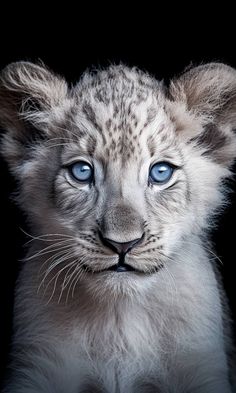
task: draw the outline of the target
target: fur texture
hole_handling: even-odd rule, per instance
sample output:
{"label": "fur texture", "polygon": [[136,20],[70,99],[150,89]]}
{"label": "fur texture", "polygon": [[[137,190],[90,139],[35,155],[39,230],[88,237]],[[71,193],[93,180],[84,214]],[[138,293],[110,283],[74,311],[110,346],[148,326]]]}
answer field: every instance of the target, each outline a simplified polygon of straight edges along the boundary
{"label": "fur texture", "polygon": [[[213,63],[190,69],[171,82],[169,88],[143,72],[123,66],[111,66],[107,70],[84,74],[79,83],[70,90],[64,79],[54,74],[45,67],[25,62],[11,64],[2,71],[0,82],[0,123],[5,130],[2,143],[2,152],[19,184],[19,204],[28,216],[32,240],[17,283],[15,306],[15,330],[12,355],[12,377],[6,384],[4,393],[82,393],[95,392],[118,393],[150,392],[173,393],[232,393],[228,355],[231,350],[229,317],[225,305],[225,296],[217,277],[214,254],[207,239],[214,217],[224,202],[224,180],[231,175],[230,169],[236,154],[236,71],[226,65]],[[107,269],[118,262],[118,254],[101,242],[101,235],[105,238],[121,243],[143,239],[125,255],[125,262],[136,270],[119,273]],[[175,169],[169,182],[159,185],[150,181],[149,170],[156,162],[170,162]],[[93,167],[94,179],[93,183],[80,183],[73,178],[68,168],[73,162],[85,161]]]}

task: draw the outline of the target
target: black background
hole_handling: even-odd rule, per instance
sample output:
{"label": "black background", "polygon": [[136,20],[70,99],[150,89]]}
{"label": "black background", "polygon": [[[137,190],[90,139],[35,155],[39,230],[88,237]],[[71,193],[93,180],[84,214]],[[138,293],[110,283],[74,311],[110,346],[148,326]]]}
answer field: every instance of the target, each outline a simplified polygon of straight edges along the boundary
{"label": "black background", "polygon": [[[132,14],[120,13],[120,20],[114,24],[112,18],[102,20],[98,16],[95,23],[91,21],[89,10],[72,19],[74,10],[67,14],[55,25],[50,26],[50,17],[47,21],[47,31],[45,31],[45,17],[42,13],[41,21],[36,23],[34,18],[22,20],[20,16],[15,23],[10,17],[10,13],[2,15],[2,20],[6,17],[6,23],[1,33],[1,48],[0,65],[1,69],[10,62],[20,60],[27,60],[36,61],[40,59],[52,69],[58,73],[63,74],[69,82],[73,83],[78,79],[83,71],[88,68],[123,62],[128,65],[137,66],[168,82],[171,77],[179,73],[191,63],[195,65],[211,61],[221,61],[236,68],[236,50],[234,29],[230,21],[226,21],[226,27],[222,28],[222,21],[226,19],[223,14],[215,21],[211,14],[214,24],[209,26],[209,20],[200,18],[197,22],[193,22],[192,17],[186,18],[183,22],[176,18],[174,27],[169,19],[169,13],[157,13],[154,18],[149,19],[154,10],[150,9],[136,20]],[[3,375],[10,343],[14,285],[19,267],[17,260],[23,256],[23,245],[26,240],[24,235],[20,228],[26,229],[24,218],[11,201],[10,195],[14,189],[14,181],[8,173],[5,163],[0,161],[0,178],[1,190],[0,194],[1,240],[0,312],[1,320],[0,350],[1,362],[1,379]],[[231,203],[220,220],[218,229],[213,231],[213,239],[217,253],[220,257],[223,264],[221,268],[224,283],[234,318],[236,320],[236,291],[234,281],[234,271],[236,238],[235,233],[236,205],[236,181],[231,182],[232,193],[230,197]],[[56,16],[51,12],[51,21],[55,22]],[[69,24],[69,28],[64,26],[65,18]],[[131,20],[135,26],[130,28]],[[97,16],[94,10],[93,15]]]}

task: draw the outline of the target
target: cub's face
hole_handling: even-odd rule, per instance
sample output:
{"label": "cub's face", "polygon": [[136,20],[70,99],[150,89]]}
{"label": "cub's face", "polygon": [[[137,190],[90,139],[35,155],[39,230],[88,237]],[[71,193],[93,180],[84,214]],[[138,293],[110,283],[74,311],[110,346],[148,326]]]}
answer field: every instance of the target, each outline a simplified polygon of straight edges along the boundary
{"label": "cub's face", "polygon": [[[234,158],[235,138],[232,131],[234,119],[227,111],[232,110],[233,101],[228,98],[220,113],[218,102],[221,90],[225,93],[226,86],[219,86],[235,76],[235,71],[224,65],[211,65],[194,69],[174,82],[167,93],[159,83],[139,71],[120,66],[92,75],[85,75],[81,82],[70,91],[64,81],[43,68],[27,63],[16,63],[3,70],[0,97],[0,118],[6,131],[2,150],[20,184],[20,204],[27,212],[33,224],[34,233],[44,249],[38,256],[49,256],[47,265],[65,269],[63,274],[77,280],[113,280],[144,280],[154,275],[174,259],[173,255],[181,248],[191,235],[199,235],[208,224],[207,219],[221,201],[219,186],[221,179],[229,175],[228,168]],[[231,80],[228,89],[235,88]]]}
{"label": "cub's face", "polygon": [[[54,206],[64,223],[64,227],[68,228],[77,240],[75,244],[75,254],[84,256],[83,265],[90,272],[100,272],[109,269],[116,269],[120,272],[131,271],[142,274],[157,272],[162,265],[170,252],[168,245],[175,234],[177,227],[179,232],[189,201],[189,187],[184,168],[184,156],[181,149],[181,144],[175,136],[174,124],[169,119],[157,97],[152,90],[146,92],[145,98],[136,104],[138,91],[131,91],[132,84],[124,96],[120,90],[121,96],[114,97],[108,104],[98,100],[93,91],[93,98],[79,106],[71,128],[66,124],[67,133],[63,137],[59,155],[61,163],[54,179]],[[51,145],[55,142],[49,141],[48,151]]]}

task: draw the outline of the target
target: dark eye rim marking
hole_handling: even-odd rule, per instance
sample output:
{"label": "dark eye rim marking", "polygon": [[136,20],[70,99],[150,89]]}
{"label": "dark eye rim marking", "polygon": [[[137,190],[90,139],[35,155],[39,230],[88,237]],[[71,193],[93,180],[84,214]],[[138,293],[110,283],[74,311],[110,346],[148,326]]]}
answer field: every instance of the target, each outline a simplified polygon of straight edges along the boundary
{"label": "dark eye rim marking", "polygon": [[[72,162],[69,164],[63,166],[63,168],[67,170],[69,174],[73,181],[82,184],[91,184],[94,180],[94,169],[92,164],[85,160],[84,160],[80,159],[82,160],[77,160]],[[90,176],[86,179],[79,179],[75,176],[73,172],[73,167],[77,164],[81,164],[89,166],[91,170],[91,172]]]}
{"label": "dark eye rim marking", "polygon": [[[148,184],[155,185],[164,185],[168,183],[171,179],[172,178],[175,171],[182,168],[180,167],[182,166],[177,166],[177,165],[172,163],[168,161],[158,161],[150,165],[149,169]],[[165,165],[169,166],[171,170],[171,174],[170,174],[169,178],[163,181],[158,181],[153,179],[150,175],[152,170],[156,165]]]}

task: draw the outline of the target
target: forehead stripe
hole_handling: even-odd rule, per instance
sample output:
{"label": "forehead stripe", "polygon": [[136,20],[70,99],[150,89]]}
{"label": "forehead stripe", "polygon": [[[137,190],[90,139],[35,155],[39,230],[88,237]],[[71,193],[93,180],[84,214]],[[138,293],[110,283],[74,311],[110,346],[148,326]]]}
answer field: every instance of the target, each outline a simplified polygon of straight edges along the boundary
{"label": "forehead stripe", "polygon": [[86,118],[94,127],[99,133],[101,135],[103,143],[106,144],[106,140],[104,135],[102,127],[98,124],[96,117],[96,115],[92,107],[87,103],[85,103],[82,108],[83,111],[86,117]]}

